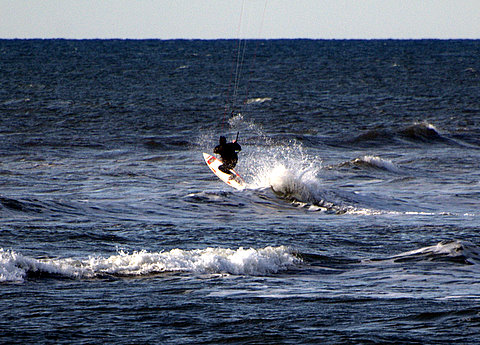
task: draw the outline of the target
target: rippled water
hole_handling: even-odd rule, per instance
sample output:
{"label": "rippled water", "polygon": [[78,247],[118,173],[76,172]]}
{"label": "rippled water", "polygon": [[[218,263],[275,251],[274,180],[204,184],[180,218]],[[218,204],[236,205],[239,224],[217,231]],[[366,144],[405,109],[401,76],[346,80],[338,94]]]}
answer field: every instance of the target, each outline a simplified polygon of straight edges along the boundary
{"label": "rippled water", "polygon": [[[236,96],[231,92],[237,41],[132,41],[4,40],[0,42],[0,186],[0,341],[7,343],[363,343],[474,344],[480,328],[480,247],[479,222],[480,170],[479,41],[326,41],[292,40],[248,41]],[[221,134],[232,140],[238,131],[242,149],[237,169],[248,185],[244,191],[235,191],[213,175],[203,161],[202,152],[211,152]]]}

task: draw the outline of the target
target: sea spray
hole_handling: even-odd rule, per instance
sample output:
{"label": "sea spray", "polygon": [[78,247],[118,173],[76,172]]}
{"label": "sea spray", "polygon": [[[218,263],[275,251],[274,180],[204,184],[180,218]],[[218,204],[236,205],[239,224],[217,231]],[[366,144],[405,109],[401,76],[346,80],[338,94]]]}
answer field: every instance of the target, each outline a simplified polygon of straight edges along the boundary
{"label": "sea spray", "polygon": [[242,114],[236,114],[229,121],[231,128],[241,133],[246,133],[247,137],[244,143],[249,148],[242,151],[237,170],[243,169],[246,172],[243,174],[251,180],[251,187],[255,188],[270,187],[272,179],[278,178],[272,176],[273,173],[285,170],[296,176],[307,174],[313,179],[320,171],[322,164],[321,159],[307,154],[302,144],[296,140],[278,141],[266,135],[261,126],[251,121],[246,120]]}
{"label": "sea spray", "polygon": [[230,119],[229,124],[233,129],[248,133],[249,138],[246,142],[248,148],[242,151],[240,160],[237,169],[245,179],[250,189],[258,189],[271,188],[278,196],[297,203],[314,205],[329,208],[333,205],[325,201],[320,175],[322,171],[323,164],[321,158],[306,153],[303,144],[293,139],[282,141],[276,140],[266,135],[260,126],[251,121],[246,120],[242,114],[238,114]]}

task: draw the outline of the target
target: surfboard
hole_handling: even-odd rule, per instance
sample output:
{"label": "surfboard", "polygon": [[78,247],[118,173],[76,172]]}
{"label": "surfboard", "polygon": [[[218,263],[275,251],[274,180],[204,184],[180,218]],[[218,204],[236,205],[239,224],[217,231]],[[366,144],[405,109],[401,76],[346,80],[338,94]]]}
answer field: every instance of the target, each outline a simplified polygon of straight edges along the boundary
{"label": "surfboard", "polygon": [[207,165],[217,177],[218,177],[224,182],[230,186],[238,190],[242,190],[245,189],[245,183],[238,173],[233,170],[230,170],[236,175],[232,180],[230,174],[226,174],[217,168],[223,163],[214,156],[207,153],[203,153],[203,156]]}

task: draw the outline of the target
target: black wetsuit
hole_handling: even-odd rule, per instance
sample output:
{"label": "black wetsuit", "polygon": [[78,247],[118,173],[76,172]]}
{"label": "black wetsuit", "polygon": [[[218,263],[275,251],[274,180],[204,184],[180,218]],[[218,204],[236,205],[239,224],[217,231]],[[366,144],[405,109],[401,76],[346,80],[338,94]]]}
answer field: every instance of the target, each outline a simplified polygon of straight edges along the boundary
{"label": "black wetsuit", "polygon": [[223,164],[219,166],[219,170],[227,174],[234,174],[229,170],[234,168],[237,164],[238,158],[237,152],[241,150],[241,146],[236,142],[231,143],[224,143],[219,145],[215,147],[214,152],[215,153],[220,155]]}

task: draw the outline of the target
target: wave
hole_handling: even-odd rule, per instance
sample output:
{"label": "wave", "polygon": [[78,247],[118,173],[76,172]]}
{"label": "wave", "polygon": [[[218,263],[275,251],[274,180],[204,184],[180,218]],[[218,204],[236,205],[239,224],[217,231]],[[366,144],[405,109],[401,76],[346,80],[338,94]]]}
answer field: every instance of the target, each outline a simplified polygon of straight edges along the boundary
{"label": "wave", "polygon": [[480,265],[480,247],[468,241],[456,240],[442,241],[433,246],[429,246],[405,252],[385,258],[358,259],[347,257],[337,257],[322,255],[313,253],[299,253],[298,256],[303,260],[303,264],[311,267],[324,266],[332,268],[351,269],[361,268],[364,264],[392,262],[397,264],[413,262],[438,262],[442,263],[449,262],[454,264],[475,265]]}
{"label": "wave", "polygon": [[367,156],[360,157],[347,162],[341,163],[338,167],[349,167],[358,168],[375,169],[382,170],[394,173],[400,173],[401,169],[390,160],[384,159],[380,157],[376,156],[366,155]]}
{"label": "wave", "polygon": [[12,211],[30,213],[40,213],[44,211],[45,207],[35,200],[18,200],[0,196],[0,209],[3,208]]}
{"label": "wave", "polygon": [[393,137],[391,132],[387,130],[381,129],[373,129],[359,135],[352,140],[346,141],[354,144],[363,144],[365,145],[370,143],[374,144],[378,142],[385,143],[394,143]]}
{"label": "wave", "polygon": [[406,252],[390,257],[395,262],[418,261],[449,261],[467,264],[480,264],[480,248],[474,244],[467,241],[454,240],[452,241],[443,241],[434,246],[430,246]]}
{"label": "wave", "polygon": [[[418,173],[397,166],[393,161],[374,155],[366,155],[332,166],[325,166],[321,157],[309,153],[318,151],[313,150],[307,153],[304,143],[295,139],[287,140],[266,135],[261,126],[256,124],[252,121],[246,120],[242,114],[236,114],[229,119],[230,129],[232,133],[239,131],[246,136],[245,143],[246,149],[242,151],[236,170],[244,179],[247,185],[247,189],[261,199],[271,203],[276,199],[284,201],[286,205],[316,211],[340,214],[370,215],[389,214],[408,214],[408,212],[431,212],[430,208],[421,206],[418,202],[408,202],[393,195],[381,195],[381,191],[377,193],[371,192],[367,194],[355,192],[337,185],[342,182],[340,173],[333,175],[328,170],[345,168],[352,169],[354,174],[361,169],[362,178],[368,177],[373,179],[386,178],[384,172],[403,176],[414,176]],[[440,134],[433,125],[423,122],[406,128],[406,133],[415,134],[421,137],[439,138]]]}
{"label": "wave", "polygon": [[442,137],[439,132],[435,126],[427,122],[423,122],[421,123],[417,123],[400,130],[398,133],[405,138],[410,139],[416,141],[429,142],[442,141],[446,141],[446,138]]}
{"label": "wave", "polygon": [[265,97],[263,98],[252,98],[247,100],[246,103],[247,104],[260,104],[265,102],[270,101],[273,99],[269,97]]}
{"label": "wave", "polygon": [[[247,188],[261,191],[270,190],[279,198],[288,202],[292,205],[313,211],[318,211],[338,214],[355,213],[361,210],[361,214],[377,214],[378,211],[370,210],[366,213],[364,208],[357,208],[361,204],[368,204],[368,197],[362,197],[353,193],[336,189],[323,181],[322,177],[325,171],[319,159],[305,155],[291,154],[294,149],[290,147],[282,156],[272,159],[268,156],[261,162],[249,166],[248,171]],[[400,174],[400,170],[393,162],[373,156],[366,156],[361,159],[354,160],[350,164],[358,164]]]}
{"label": "wave", "polygon": [[382,145],[403,144],[405,141],[421,143],[445,143],[449,142],[459,144],[443,136],[440,132],[434,125],[427,122],[420,122],[405,127],[393,129],[378,128],[370,130],[357,136],[353,139],[347,141],[347,143],[356,145],[369,146],[371,145],[376,146],[380,144]]}
{"label": "wave", "polygon": [[93,256],[86,259],[65,258],[43,259],[30,258],[11,250],[0,249],[0,282],[22,282],[30,276],[57,276],[76,279],[86,279],[110,277],[129,277],[146,276],[169,272],[188,272],[196,274],[223,274],[260,276],[274,274],[278,272],[294,268],[302,260],[295,256],[286,246],[274,247],[269,246],[261,249],[248,248],[229,249],[225,248],[211,248],[191,250],[173,249],[169,251],[152,253],[144,251],[129,253],[121,251],[116,255],[108,257]]}
{"label": "wave", "polygon": [[188,142],[179,138],[170,137],[163,139],[155,139],[151,138],[144,141],[144,146],[148,149],[153,150],[164,151],[173,150],[188,149],[192,145]]}
{"label": "wave", "polygon": [[91,256],[85,259],[75,258],[52,258],[38,259],[25,256],[12,250],[0,249],[0,283],[21,283],[30,278],[97,279],[107,279],[127,277],[145,277],[167,273],[190,273],[196,275],[225,274],[234,275],[265,276],[293,270],[314,269],[318,266],[341,270],[358,269],[360,264],[390,261],[394,263],[425,262],[448,262],[456,264],[480,265],[480,248],[474,244],[467,241],[453,240],[455,241],[443,241],[435,245],[401,253],[390,257],[364,260],[305,253],[295,253],[286,246],[258,248],[241,248],[236,249],[222,248],[212,248],[188,250],[176,249],[163,252],[151,252],[143,251],[128,253],[121,251],[109,257]]}
{"label": "wave", "polygon": [[62,201],[48,200],[43,201],[31,198],[21,199],[14,199],[3,196],[0,196],[0,214],[4,213],[8,214],[17,215],[21,214],[28,215],[35,215],[42,214],[46,215],[51,214],[60,214],[58,213],[73,215],[84,215],[83,211],[75,205],[71,203],[66,203]]}

